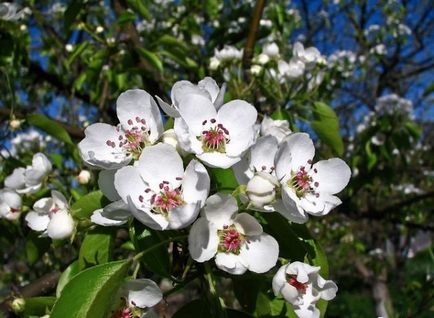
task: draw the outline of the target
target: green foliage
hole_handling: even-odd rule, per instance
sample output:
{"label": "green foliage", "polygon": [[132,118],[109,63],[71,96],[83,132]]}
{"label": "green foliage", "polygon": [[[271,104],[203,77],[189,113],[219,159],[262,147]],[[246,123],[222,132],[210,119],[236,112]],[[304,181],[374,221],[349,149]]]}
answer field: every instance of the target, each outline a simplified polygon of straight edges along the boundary
{"label": "green foliage", "polygon": [[79,263],[78,261],[74,261],[64,270],[59,279],[56,290],[56,297],[59,298],[61,293],[63,289],[70,280],[80,272]]}
{"label": "green foliage", "polygon": [[46,315],[52,307],[56,300],[56,297],[52,297],[48,296],[46,297],[38,297],[24,298],[25,302],[24,310],[20,315],[20,317],[27,318]]}
{"label": "green foliage", "polygon": [[94,265],[107,263],[111,258],[111,247],[112,249],[114,231],[110,228],[102,228],[98,227],[98,228],[88,231],[85,236],[80,248],[78,261],[80,270]]}
{"label": "green foliage", "polygon": [[75,218],[82,219],[89,219],[91,215],[94,211],[103,207],[107,203],[107,199],[103,195],[101,191],[95,191],[87,194],[82,197],[76,202],[71,206],[71,213]]}
{"label": "green foliage", "polygon": [[27,121],[29,124],[39,128],[55,138],[68,144],[73,145],[73,143],[68,133],[61,125],[45,116],[41,114],[31,114],[27,116]]}
{"label": "green foliage", "polygon": [[113,304],[113,301],[122,283],[130,265],[130,261],[116,261],[91,267],[83,271],[74,277],[66,285],[54,306],[50,318],[106,318],[110,310],[109,304]]}

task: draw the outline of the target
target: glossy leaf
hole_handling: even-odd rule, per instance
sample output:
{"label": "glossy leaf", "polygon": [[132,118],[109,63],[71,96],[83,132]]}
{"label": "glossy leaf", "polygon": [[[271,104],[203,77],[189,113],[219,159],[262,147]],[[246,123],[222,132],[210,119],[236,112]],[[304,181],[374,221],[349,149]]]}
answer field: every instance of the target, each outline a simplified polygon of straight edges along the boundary
{"label": "glossy leaf", "polygon": [[74,261],[64,270],[59,279],[56,290],[56,297],[60,297],[60,295],[63,289],[68,282],[75,276],[80,272],[79,265],[78,261]]}
{"label": "glossy leaf", "polygon": [[122,260],[95,266],[85,270],[78,274],[66,285],[54,306],[50,318],[106,318],[110,311],[110,307],[127,273],[130,263],[131,262]]}
{"label": "glossy leaf", "polygon": [[103,207],[108,201],[103,195],[101,191],[97,191],[86,194],[88,195],[83,196],[76,202],[71,206],[71,213],[75,218],[84,219],[88,219],[94,211]]}
{"label": "glossy leaf", "polygon": [[47,297],[36,297],[24,298],[25,302],[25,306],[23,311],[20,316],[25,318],[27,317],[38,316],[36,317],[42,316],[48,313],[51,309],[56,300],[56,297],[53,297],[49,296]]}
{"label": "glossy leaf", "polygon": [[97,227],[97,228],[88,232],[87,233],[81,245],[79,253],[79,266],[80,270],[90,266],[106,263],[110,260],[111,256],[111,249],[113,241],[113,231],[111,228],[107,228]]}

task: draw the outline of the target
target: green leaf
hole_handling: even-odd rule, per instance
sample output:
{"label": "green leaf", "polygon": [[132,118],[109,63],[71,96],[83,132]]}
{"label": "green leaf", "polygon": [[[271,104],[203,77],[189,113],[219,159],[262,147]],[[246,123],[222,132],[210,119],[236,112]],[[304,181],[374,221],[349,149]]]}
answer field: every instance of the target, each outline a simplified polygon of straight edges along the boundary
{"label": "green leaf", "polygon": [[83,196],[76,202],[71,206],[71,213],[75,218],[84,219],[89,219],[91,215],[94,211],[103,207],[108,201],[103,195],[101,191],[95,191],[87,194]]}
{"label": "green leaf", "polygon": [[315,119],[312,121],[311,126],[314,131],[323,142],[331,147],[334,152],[338,155],[342,155],[344,150],[344,146],[339,130],[339,121],[337,116],[334,110],[330,107],[324,103],[320,102],[315,102],[314,107],[313,113]]}
{"label": "green leaf", "polygon": [[147,7],[145,1],[141,0],[127,0],[128,5],[133,8],[135,12],[139,12],[140,14],[143,18],[150,19],[151,17],[151,16]]}
{"label": "green leaf", "polygon": [[25,250],[26,252],[26,256],[27,260],[30,265],[34,264],[36,261],[40,260],[43,254],[49,249],[51,241],[49,238],[41,238],[39,233],[34,232],[30,232],[26,240]]}
{"label": "green leaf", "polygon": [[60,297],[62,291],[68,282],[80,272],[79,266],[79,262],[78,261],[74,261],[64,270],[59,279],[56,290],[56,297]]}
{"label": "green leaf", "polygon": [[51,296],[47,297],[35,297],[25,298],[25,305],[24,310],[20,317],[41,316],[47,314],[52,307],[56,300],[56,297],[52,297]]}
{"label": "green leaf", "polygon": [[129,11],[125,11],[123,12],[122,12],[120,16],[119,16],[117,20],[117,24],[122,25],[126,24],[126,23],[135,21],[136,17],[135,13]]}
{"label": "green leaf", "polygon": [[76,58],[77,58],[85,51],[89,44],[89,42],[83,42],[75,46],[75,47],[73,51],[68,57],[64,63],[66,68],[69,69],[71,64],[73,63]]}
{"label": "green leaf", "polygon": [[44,115],[40,114],[31,114],[27,116],[27,122],[32,125],[44,131],[55,138],[68,144],[74,145],[68,133],[60,124]]}
{"label": "green leaf", "polygon": [[113,241],[113,230],[110,228],[103,228],[99,227],[93,230],[88,231],[84,239],[80,248],[79,255],[79,269],[81,270],[87,267],[93,266],[99,264],[107,263],[111,257],[111,249]]}
{"label": "green leaf", "polygon": [[149,51],[143,48],[138,48],[139,53],[155,68],[160,72],[164,71],[163,70],[163,64],[161,60],[156,53]]}
{"label": "green leaf", "polygon": [[210,168],[212,169],[208,169],[211,179],[213,183],[212,188],[216,191],[232,191],[238,187],[238,183],[232,170],[233,169]]}
{"label": "green leaf", "polygon": [[250,273],[240,276],[234,276],[232,279],[233,284],[233,288],[235,295],[241,306],[243,310],[250,313],[254,312],[257,306],[258,295],[264,287],[268,288],[268,284],[264,276],[252,273]]}
{"label": "green leaf", "polygon": [[67,33],[69,30],[71,26],[75,21],[83,6],[83,0],[73,0],[66,10],[65,9],[64,18],[64,27]]}
{"label": "green leaf", "polygon": [[110,311],[112,303],[126,275],[131,262],[122,260],[95,266],[85,270],[74,277],[64,288],[60,296],[54,306],[50,318],[106,318]]}
{"label": "green leaf", "polygon": [[[147,228],[139,222],[134,222],[130,229],[130,237],[134,245],[136,251],[143,251],[164,240],[165,238],[163,233],[159,231],[155,231]],[[170,260],[167,245],[162,245],[146,253],[141,259],[141,260],[148,269],[164,277],[170,277]]]}

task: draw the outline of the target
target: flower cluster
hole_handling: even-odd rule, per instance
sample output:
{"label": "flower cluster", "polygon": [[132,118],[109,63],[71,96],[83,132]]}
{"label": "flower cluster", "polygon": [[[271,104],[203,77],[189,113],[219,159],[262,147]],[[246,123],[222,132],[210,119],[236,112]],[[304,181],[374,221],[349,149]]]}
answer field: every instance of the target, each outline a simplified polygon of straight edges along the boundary
{"label": "flower cluster", "polygon": [[[163,123],[157,104],[147,92],[137,89],[124,92],[117,100],[117,112],[120,124],[116,126],[100,123],[89,125],[84,132],[86,136],[79,144],[80,154],[87,165],[101,169],[98,180],[101,191],[112,203],[94,212],[91,219],[94,223],[104,226],[116,226],[124,224],[133,217],[150,228],[157,230],[176,230],[190,227],[188,240],[190,255],[196,262],[204,262],[214,258],[216,266],[222,270],[235,275],[243,274],[247,270],[258,273],[268,272],[276,265],[279,254],[278,242],[265,232],[254,215],[247,213],[248,209],[269,212],[279,212],[291,222],[303,223],[308,220],[308,215],[322,216],[342,202],[335,195],[345,187],[350,177],[350,169],[342,160],[335,158],[312,163],[315,150],[311,138],[305,133],[292,133],[287,121],[264,118],[261,125],[257,125],[257,111],[252,105],[242,100],[234,100],[224,103],[225,84],[220,88],[212,78],[206,77],[197,84],[185,80],[175,83],[172,89],[170,104],[156,96],[159,105],[167,115],[174,118],[174,128],[163,132]],[[210,183],[209,168],[232,168],[240,185],[238,190],[242,204],[241,210],[234,195],[218,192],[210,195]],[[323,283],[319,278],[311,288],[306,277],[277,282],[281,285],[294,286],[303,296],[308,291],[316,297],[296,297],[286,299],[295,305],[315,312],[315,303],[318,298],[316,290],[323,287]],[[297,61],[307,64],[315,62],[318,57],[317,51],[297,45],[296,50]],[[279,51],[273,46],[268,46],[267,53],[277,57]],[[309,268],[308,273],[316,276],[319,268]],[[333,298],[328,294],[322,298]]]}

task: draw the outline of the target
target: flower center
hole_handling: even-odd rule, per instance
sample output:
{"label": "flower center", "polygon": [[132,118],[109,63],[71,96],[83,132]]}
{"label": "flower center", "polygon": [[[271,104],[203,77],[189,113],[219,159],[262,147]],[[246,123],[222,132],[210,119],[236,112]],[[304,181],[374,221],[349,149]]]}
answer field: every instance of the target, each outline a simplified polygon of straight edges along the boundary
{"label": "flower center", "polygon": [[239,233],[234,225],[229,226],[225,225],[222,230],[218,230],[219,241],[218,252],[232,253],[238,255],[242,246],[244,242],[248,242],[243,234]]}
{"label": "flower center", "polygon": [[[106,140],[106,145],[112,148],[118,148],[122,149],[133,156],[134,159],[138,159],[144,147],[150,144],[149,137],[150,131],[146,124],[146,120],[137,116],[135,119],[129,119],[127,122],[130,127],[129,129],[125,129],[123,134],[119,135],[118,140],[115,141],[111,140]],[[120,129],[119,126],[116,128],[119,133]]]}
{"label": "flower center", "polygon": [[112,318],[133,318],[133,314],[130,308],[122,308],[124,309],[120,309],[114,312],[113,313],[111,317]]}
{"label": "flower center", "polygon": [[[292,177],[288,180],[287,185],[292,188],[293,188],[296,194],[299,198],[303,197],[305,194],[310,193],[314,194],[317,197],[319,197],[319,193],[316,192],[314,188],[319,186],[319,182],[313,182],[313,180],[306,170],[304,166],[301,166],[297,172],[291,172]],[[318,173],[316,169],[314,169],[314,173]],[[311,163],[310,159],[308,163]]]}
{"label": "flower center", "polygon": [[305,283],[302,283],[297,280],[296,275],[287,275],[287,282],[292,286],[296,288],[298,292],[302,294],[306,294],[307,285],[309,284]]}
{"label": "flower center", "polygon": [[[206,152],[219,152],[224,153],[226,144],[230,141],[229,136],[229,131],[221,124],[216,124],[216,119],[211,119],[210,122],[212,125],[202,131],[202,136],[198,137],[202,142],[202,149]],[[209,122],[206,120],[201,124],[204,126]]]}
{"label": "flower center", "polygon": [[[174,189],[170,187],[169,182],[165,181],[159,184],[160,192],[155,192],[150,196],[149,202],[152,207],[153,212],[167,216],[167,213],[172,209],[185,204],[185,201],[183,200],[182,189],[178,188]],[[143,202],[144,198],[141,194],[138,201]],[[146,194],[152,191],[149,187],[145,191]]]}
{"label": "flower center", "polygon": [[10,211],[11,213],[15,213],[20,212],[20,209],[15,209],[17,208],[10,207]]}

